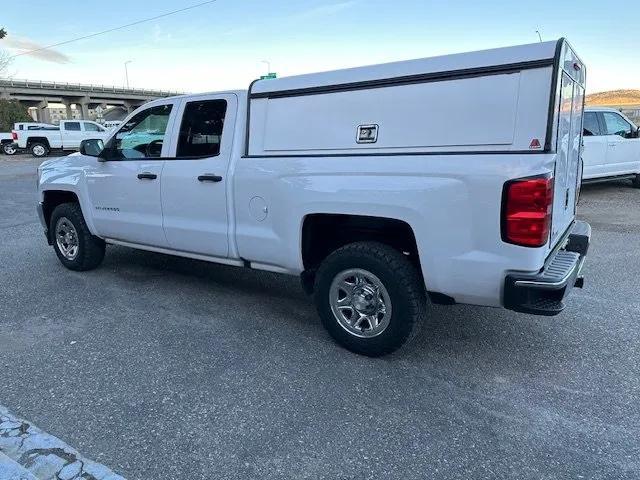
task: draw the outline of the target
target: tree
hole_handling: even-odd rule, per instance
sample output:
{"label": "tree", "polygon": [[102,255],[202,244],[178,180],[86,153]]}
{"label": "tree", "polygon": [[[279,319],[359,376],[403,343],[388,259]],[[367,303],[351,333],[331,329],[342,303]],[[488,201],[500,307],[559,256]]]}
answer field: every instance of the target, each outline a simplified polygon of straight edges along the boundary
{"label": "tree", "polygon": [[27,109],[17,101],[13,100],[0,99],[0,132],[12,131],[14,123],[19,122],[28,122],[33,120],[28,114]]}
{"label": "tree", "polygon": [[[0,50],[0,77],[4,77],[7,71],[8,67],[12,60],[10,55],[4,50]],[[4,28],[0,28],[0,40],[6,37],[7,33]]]}

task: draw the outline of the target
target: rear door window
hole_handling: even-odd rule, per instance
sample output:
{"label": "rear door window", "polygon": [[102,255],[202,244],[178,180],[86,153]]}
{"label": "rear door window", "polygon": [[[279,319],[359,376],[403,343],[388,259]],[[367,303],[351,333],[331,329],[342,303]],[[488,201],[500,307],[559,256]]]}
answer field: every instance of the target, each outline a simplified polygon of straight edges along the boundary
{"label": "rear door window", "polygon": [[600,125],[599,125],[597,113],[595,112],[586,112],[584,116],[584,125],[583,132],[584,136],[597,136],[601,135]]}
{"label": "rear door window", "polygon": [[227,102],[223,100],[204,100],[191,102],[186,104],[180,129],[176,156],[180,158],[201,157],[211,157],[219,155],[221,146],[221,140],[227,107]]}
{"label": "rear door window", "polygon": [[81,131],[80,122],[66,122],[64,125],[64,129],[68,131]]}

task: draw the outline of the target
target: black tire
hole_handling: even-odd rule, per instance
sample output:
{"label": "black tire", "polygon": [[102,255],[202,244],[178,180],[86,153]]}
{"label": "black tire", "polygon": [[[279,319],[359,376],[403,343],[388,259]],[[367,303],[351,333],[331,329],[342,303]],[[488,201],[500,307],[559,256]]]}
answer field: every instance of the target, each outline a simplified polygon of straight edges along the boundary
{"label": "black tire", "polygon": [[636,174],[635,178],[632,181],[632,183],[633,187],[638,188],[640,188],[640,174]]}
{"label": "black tire", "polygon": [[[372,357],[379,357],[396,351],[416,335],[424,320],[426,300],[426,294],[423,280],[417,269],[405,255],[390,246],[376,242],[359,242],[350,244],[335,251],[324,260],[316,274],[314,300],[323,324],[333,338],[342,346],[353,352]],[[375,336],[367,338],[362,338],[344,328],[331,308],[331,287],[334,279],[351,269],[359,269],[371,273],[378,278],[386,290],[392,306],[389,323],[383,331]]]}
{"label": "black tire", "polygon": [[39,158],[46,157],[50,152],[49,146],[44,143],[40,142],[34,142],[28,147],[33,157]]}
{"label": "black tire", "polygon": [[2,150],[4,154],[9,155],[14,155],[17,153],[17,149],[10,143],[4,143],[2,146]]}
{"label": "black tire", "polygon": [[[105,251],[105,242],[101,239],[91,234],[86,224],[79,204],[75,203],[67,203],[59,205],[55,208],[51,216],[50,227],[50,233],[54,249],[60,261],[66,268],[76,271],[86,271],[94,269],[98,267],[104,259]],[[64,226],[65,221],[60,219],[66,219],[73,227],[77,235],[77,251],[73,258],[68,258],[62,251],[57,238],[58,230]]]}

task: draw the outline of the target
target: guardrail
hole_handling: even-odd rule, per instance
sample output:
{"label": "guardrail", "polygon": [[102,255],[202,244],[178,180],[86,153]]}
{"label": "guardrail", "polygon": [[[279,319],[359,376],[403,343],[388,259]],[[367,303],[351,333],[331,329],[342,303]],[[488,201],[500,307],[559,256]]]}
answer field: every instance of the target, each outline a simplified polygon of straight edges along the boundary
{"label": "guardrail", "polygon": [[57,82],[17,79],[0,79],[0,87],[28,88],[39,89],[47,89],[86,92],[107,93],[153,96],[162,97],[182,94],[186,92],[167,91],[163,90],[136,89],[112,86],[64,82]]}

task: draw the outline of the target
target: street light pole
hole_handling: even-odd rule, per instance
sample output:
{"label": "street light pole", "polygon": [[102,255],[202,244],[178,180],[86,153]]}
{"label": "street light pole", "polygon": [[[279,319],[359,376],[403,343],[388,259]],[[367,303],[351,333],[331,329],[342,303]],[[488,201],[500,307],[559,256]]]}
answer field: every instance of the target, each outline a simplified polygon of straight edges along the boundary
{"label": "street light pole", "polygon": [[271,62],[266,60],[262,60],[261,63],[265,63],[267,66],[267,74],[270,74],[271,72]]}
{"label": "street light pole", "polygon": [[127,65],[133,61],[129,60],[124,63],[125,70],[126,86],[128,90],[130,88],[129,83],[128,69]]}
{"label": "street light pole", "polygon": [[541,34],[539,30],[534,31],[536,32],[539,38],[540,43],[544,42],[543,41]]}

